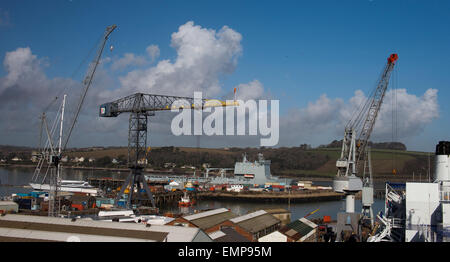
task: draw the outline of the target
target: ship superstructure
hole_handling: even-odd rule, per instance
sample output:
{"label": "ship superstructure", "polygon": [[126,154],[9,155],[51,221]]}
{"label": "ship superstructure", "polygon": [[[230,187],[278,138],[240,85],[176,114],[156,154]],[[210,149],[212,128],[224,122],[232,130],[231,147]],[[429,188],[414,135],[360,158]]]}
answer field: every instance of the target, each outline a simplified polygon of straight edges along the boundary
{"label": "ship superstructure", "polygon": [[385,213],[377,217],[381,227],[377,234],[376,234],[368,240],[373,242],[384,241],[426,242],[450,242],[450,236],[450,142],[446,141],[441,141],[436,145],[435,166],[435,170],[433,181],[428,183],[418,182],[408,182],[395,188],[388,183],[386,187],[386,204]]}
{"label": "ship superstructure", "polygon": [[[290,183],[291,179],[285,179],[281,180],[276,177],[272,177],[270,169],[271,161],[265,159],[262,153],[258,153],[258,159],[252,162],[248,160],[246,154],[243,155],[243,160],[240,162],[236,162],[234,169],[230,168],[208,168],[204,177],[195,177],[195,181],[213,184],[238,184],[236,185],[251,184],[264,185],[271,182],[277,182]],[[183,178],[172,176],[157,176],[147,175],[146,178],[150,181],[154,181],[163,179],[167,180],[168,179],[181,182],[187,182],[193,178]],[[220,176],[212,176],[208,175],[208,170],[214,170],[217,169],[220,171]],[[234,176],[228,178],[226,175],[226,170],[234,170]]]}

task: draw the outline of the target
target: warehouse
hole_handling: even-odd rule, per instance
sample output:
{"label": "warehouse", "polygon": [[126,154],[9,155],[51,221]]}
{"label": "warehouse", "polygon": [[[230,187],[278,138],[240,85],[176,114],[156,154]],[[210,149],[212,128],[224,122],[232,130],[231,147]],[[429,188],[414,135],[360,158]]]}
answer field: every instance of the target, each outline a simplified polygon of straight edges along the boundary
{"label": "warehouse", "polygon": [[291,221],[291,212],[285,209],[281,208],[277,208],[273,209],[264,209],[264,210],[280,220],[281,222],[281,226],[283,226],[290,223]]}
{"label": "warehouse", "polygon": [[232,228],[222,228],[221,230],[215,231],[211,233],[209,233],[209,237],[215,242],[250,242],[250,240],[249,240],[240,234]]}
{"label": "warehouse", "polygon": [[216,231],[220,229],[219,226],[221,223],[238,216],[229,210],[225,208],[216,209],[202,212],[192,215],[184,216],[176,219],[168,224],[169,225],[191,227],[196,227],[201,229],[205,232],[208,233]]}
{"label": "warehouse", "polygon": [[147,226],[142,224],[94,221],[90,220],[74,219],[20,215],[10,215],[0,216],[0,241],[66,241],[89,242],[180,242],[201,241],[203,242],[212,241],[205,233],[198,229],[167,226]]}
{"label": "warehouse", "polygon": [[245,215],[233,218],[223,222],[219,225],[219,229],[222,230],[226,228],[231,228],[246,238],[250,241],[257,241],[261,237],[271,233],[277,230],[281,225],[281,221],[269,213],[263,210],[259,210]]}
{"label": "warehouse", "polygon": [[301,218],[281,228],[277,231],[271,233],[258,239],[258,242],[316,242],[317,238],[317,228],[318,226],[314,223],[305,218]]}

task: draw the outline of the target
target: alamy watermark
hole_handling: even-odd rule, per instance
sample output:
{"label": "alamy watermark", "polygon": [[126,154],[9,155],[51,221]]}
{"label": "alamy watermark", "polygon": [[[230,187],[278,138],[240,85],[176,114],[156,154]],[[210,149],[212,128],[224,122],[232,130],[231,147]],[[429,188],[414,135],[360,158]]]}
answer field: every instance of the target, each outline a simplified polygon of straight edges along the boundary
{"label": "alamy watermark", "polygon": [[[236,135],[241,136],[248,135],[255,136],[260,135],[260,146],[274,146],[278,144],[279,138],[279,100],[270,100],[270,117],[269,119],[268,100],[249,100],[245,101],[241,100],[226,100],[228,101],[211,100],[203,101],[202,97],[202,92],[194,92],[194,103],[191,105],[189,101],[181,99],[173,102],[171,111],[179,113],[172,119],[171,128],[172,133],[177,136],[184,135],[204,135],[231,136]],[[181,110],[185,108],[189,108],[194,109],[192,114],[191,110]],[[248,132],[246,132],[247,122],[248,118]],[[209,114],[203,119],[205,113]],[[224,122],[225,124],[225,133],[224,130]]]}

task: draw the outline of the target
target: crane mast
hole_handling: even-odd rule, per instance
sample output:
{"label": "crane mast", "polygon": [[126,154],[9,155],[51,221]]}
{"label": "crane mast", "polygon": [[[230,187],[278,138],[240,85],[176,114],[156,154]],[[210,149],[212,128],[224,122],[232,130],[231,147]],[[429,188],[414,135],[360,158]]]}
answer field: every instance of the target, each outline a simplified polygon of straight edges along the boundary
{"label": "crane mast", "polygon": [[[346,211],[340,219],[357,219],[357,217],[351,218],[354,214],[355,210],[355,194],[363,190],[364,193],[370,194],[370,190],[364,190],[365,189],[372,189],[372,198],[373,196],[373,190],[372,185],[365,184],[364,188],[362,181],[357,175],[358,162],[365,157],[365,150],[370,138],[372,132],[389,83],[390,76],[398,58],[398,54],[391,54],[388,58],[385,66],[375,88],[360,110],[346,125],[345,129],[340,158],[336,161],[337,174],[333,182],[333,190],[340,193],[345,193],[346,197]],[[338,235],[343,226],[338,226]],[[341,225],[349,224],[341,221]],[[371,205],[369,200],[367,205]],[[340,221],[338,216],[338,225]]]}
{"label": "crane mast", "polygon": [[338,160],[336,164],[338,170],[336,175],[339,177],[351,176],[357,174],[357,166],[363,155],[368,142],[387,89],[391,73],[398,58],[398,54],[392,54],[388,59],[388,61],[381,75],[376,88],[363,106],[361,110],[345,127],[345,131],[340,158]]}
{"label": "crane mast", "polygon": [[[44,126],[47,134],[47,142],[40,155],[38,164],[34,172],[31,182],[37,182],[42,185],[43,185],[47,177],[48,172],[50,171],[49,184],[50,191],[49,194],[49,216],[58,216],[60,211],[60,206],[57,200],[58,191],[61,186],[60,180],[61,166],[60,162],[62,155],[66,148],[82,107],[85,98],[89,88],[90,87],[102,54],[104,47],[109,36],[117,26],[113,25],[107,27],[104,33],[103,38],[95,58],[91,64],[89,69],[83,82],[83,92],[79,102],[78,103],[76,112],[74,117],[72,120],[68,134],[63,142],[63,132],[64,110],[66,99],[66,95],[64,95],[61,111],[61,113],[58,113],[57,119],[60,118],[60,127],[58,141],[58,148],[56,148],[52,141],[56,127],[56,119],[51,130],[48,129],[45,112],[56,99],[46,108],[43,114],[42,119],[41,133]],[[48,161],[47,169],[44,174],[41,174],[42,168],[46,161]]]}
{"label": "crane mast", "polygon": [[83,81],[83,92],[80,100],[78,104],[74,119],[73,119],[67,136],[63,148],[63,152],[66,148],[68,143],[72,132],[76,123],[87,93],[91,85],[98,65],[106,43],[110,35],[117,27],[116,25],[112,25],[107,27],[104,33],[104,36],[100,45],[100,47],[97,51],[96,57],[91,64],[89,69]]}
{"label": "crane mast", "polygon": [[[136,187],[137,195],[135,200],[150,200],[153,207],[155,208],[155,204],[152,193],[148,187],[147,182],[142,172],[143,167],[145,164],[147,152],[146,148],[147,142],[148,116],[153,116],[156,111],[166,111],[174,109],[201,109],[209,107],[220,107],[236,105],[236,101],[230,103],[217,100],[201,99],[186,97],[159,95],[138,93],[107,103],[101,105],[99,113],[100,117],[116,117],[123,113],[130,113],[129,121],[128,140],[128,167],[132,170],[122,186],[120,191],[115,200],[115,206],[118,206],[118,202],[127,188],[130,187],[126,206],[128,209],[132,208],[133,195]],[[144,198],[141,193],[143,190],[146,194],[148,198]]]}

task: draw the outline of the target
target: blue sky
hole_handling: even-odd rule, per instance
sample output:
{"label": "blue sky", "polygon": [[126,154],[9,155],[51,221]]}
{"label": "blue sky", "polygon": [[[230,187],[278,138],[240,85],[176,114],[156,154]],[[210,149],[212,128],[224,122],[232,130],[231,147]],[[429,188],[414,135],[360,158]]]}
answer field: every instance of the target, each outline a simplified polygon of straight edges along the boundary
{"label": "blue sky", "polygon": [[[280,100],[281,114],[288,114],[292,108],[304,108],[324,94],[331,99],[340,98],[347,102],[358,88],[366,93],[372,88],[389,54],[394,52],[399,54],[396,88],[404,88],[410,94],[420,97],[430,88],[438,90],[439,117],[427,123],[423,131],[403,139],[410,149],[432,151],[438,140],[450,140],[449,92],[450,76],[450,1],[362,1],[139,1],[80,1],[39,1],[3,0],[0,4],[0,61],[4,59],[6,53],[21,47],[30,47],[32,53],[46,60],[45,74],[50,78],[58,77],[69,78],[108,24],[117,24],[118,28],[111,37],[110,44],[114,45],[114,55],[120,56],[126,53],[143,54],[147,45],[157,45],[160,50],[160,59],[176,60],[177,53],[171,45],[171,34],[177,31],[180,26],[190,21],[204,28],[218,30],[225,25],[242,35],[242,52],[233,73],[220,75],[220,83],[224,90],[231,90],[234,86],[257,79],[272,96]],[[331,139],[341,139],[331,134],[317,139],[316,144],[325,144]],[[0,77],[7,75],[5,67],[0,67]],[[80,80],[85,69],[74,78]],[[120,85],[116,78],[113,83]]]}

